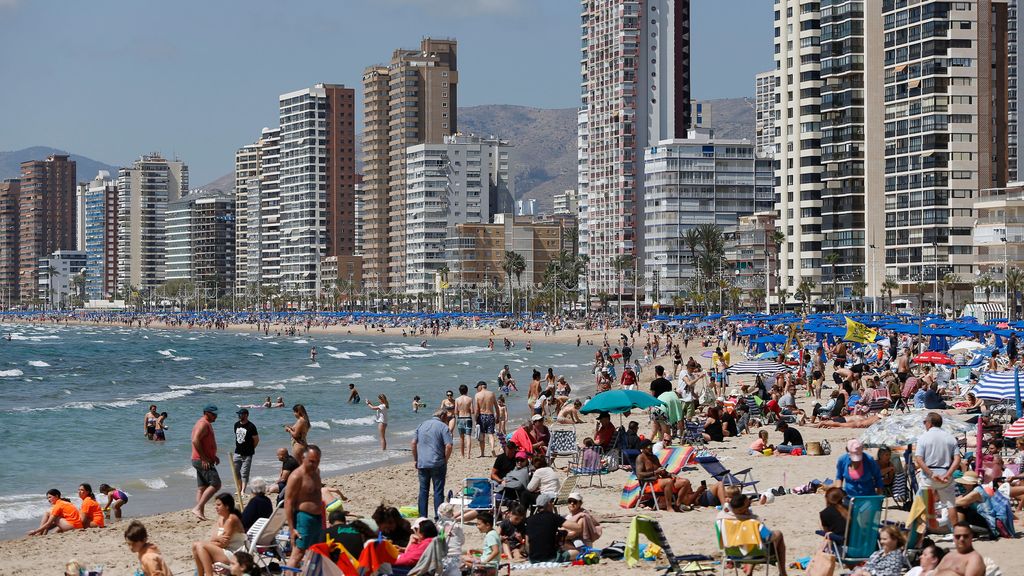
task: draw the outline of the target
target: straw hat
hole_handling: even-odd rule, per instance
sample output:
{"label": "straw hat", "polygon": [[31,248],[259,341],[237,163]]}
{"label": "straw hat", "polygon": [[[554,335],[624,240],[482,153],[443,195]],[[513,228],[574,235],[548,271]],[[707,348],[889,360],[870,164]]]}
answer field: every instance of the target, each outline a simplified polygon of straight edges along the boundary
{"label": "straw hat", "polygon": [[961,477],[956,479],[955,482],[964,485],[968,485],[972,486],[980,484],[980,479],[976,472],[972,471],[969,471],[964,473]]}

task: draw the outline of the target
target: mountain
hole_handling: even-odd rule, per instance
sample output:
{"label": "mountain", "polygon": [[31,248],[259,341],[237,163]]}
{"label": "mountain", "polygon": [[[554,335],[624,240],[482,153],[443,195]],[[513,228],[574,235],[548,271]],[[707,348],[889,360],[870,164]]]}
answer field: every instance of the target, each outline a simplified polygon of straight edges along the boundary
{"label": "mountain", "polygon": [[235,184],[234,179],[234,170],[202,186],[196,187],[205,190],[220,190],[224,192],[233,192]]}
{"label": "mountain", "polygon": [[[53,154],[68,154],[68,152],[53,148],[42,146],[36,146],[14,151],[0,151],[0,180],[20,177],[20,166],[21,162],[32,160],[42,160]],[[119,168],[90,158],[70,153],[70,159],[76,162],[77,180],[81,182],[92,180],[97,174],[99,170],[107,170],[112,177],[116,177]]]}
{"label": "mountain", "polygon": [[[483,105],[459,108],[459,130],[464,133],[473,133],[484,136],[496,136],[512,143],[511,163],[516,197],[537,199],[539,211],[551,210],[553,196],[577,186],[577,112],[576,108],[544,109],[510,105]],[[754,139],[755,119],[752,98],[710,99],[712,110],[712,126],[717,137]],[[231,190],[233,186],[233,171],[199,188]],[[361,143],[357,134],[357,171],[361,166]]]}

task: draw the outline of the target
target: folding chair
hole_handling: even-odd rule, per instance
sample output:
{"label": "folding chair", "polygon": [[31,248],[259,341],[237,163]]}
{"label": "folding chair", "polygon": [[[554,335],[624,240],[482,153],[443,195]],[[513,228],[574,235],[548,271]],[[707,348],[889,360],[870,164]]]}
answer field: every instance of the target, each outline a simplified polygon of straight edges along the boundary
{"label": "folding chair", "polygon": [[716,537],[719,549],[723,554],[721,574],[726,574],[727,566],[731,563],[735,574],[740,574],[740,565],[753,565],[750,575],[755,572],[758,566],[764,566],[766,576],[770,573],[770,565],[777,563],[777,556],[774,546],[769,542],[763,540],[761,533],[763,526],[760,520],[752,519],[747,520],[719,519],[715,523]]}
{"label": "folding chair", "polygon": [[837,537],[830,537],[829,541],[833,549],[833,553],[840,562],[851,567],[864,562],[878,549],[878,532],[882,525],[882,513],[885,496],[879,495],[851,497],[845,540],[840,542]]}
{"label": "folding chair", "polygon": [[547,454],[549,461],[553,463],[556,457],[561,456],[574,456],[577,452],[577,439],[575,429],[570,428],[566,429],[556,429],[551,431],[551,435],[547,449]]}
{"label": "folding chair", "polygon": [[460,515],[460,526],[464,527],[464,512],[468,510],[475,510],[479,511],[484,510],[494,512],[496,507],[494,484],[490,478],[464,478],[461,500],[462,507]]}
{"label": "folding chair", "polygon": [[[748,468],[733,472],[723,466],[716,456],[712,455],[696,456],[697,463],[710,475],[716,480],[721,482],[726,485],[741,486],[744,492],[755,496],[759,495],[757,488],[757,482],[753,477],[751,472],[752,468]],[[745,490],[748,488],[752,490]]]}
{"label": "folding chair", "polygon": [[685,430],[683,438],[683,443],[694,445],[707,443],[703,435],[704,429],[703,425],[695,422],[685,421]]}
{"label": "folding chair", "polygon": [[748,396],[743,398],[744,401],[748,409],[749,419],[749,425],[754,425],[755,421],[757,426],[763,425],[763,415],[761,406],[753,396]]}
{"label": "folding chair", "polygon": [[579,476],[575,475],[569,475],[562,483],[553,503],[555,507],[562,505],[567,505],[569,495],[576,490]]}
{"label": "folding chair", "polygon": [[609,473],[611,471],[603,464],[603,451],[600,446],[582,447],[576,454],[573,460],[570,464],[570,471],[572,475],[586,476],[590,478],[590,482],[589,486],[593,486],[595,476],[598,480],[599,486],[603,486],[602,475]]}
{"label": "folding chair", "polygon": [[246,533],[246,543],[242,546],[242,550],[252,555],[256,563],[265,569],[269,569],[270,560],[280,561],[283,557],[279,550],[276,538],[278,534],[285,525],[285,513],[283,507],[277,507],[269,518],[258,519],[249,529]]}
{"label": "folding chair", "polygon": [[[657,567],[665,573],[680,576],[685,573],[709,572],[713,569],[700,563],[713,561],[712,557],[700,554],[684,555],[675,555],[659,522],[654,518],[643,515],[638,515],[633,518],[630,525],[625,550],[625,558],[628,566],[633,567],[640,561],[639,542],[641,535],[646,536],[649,541],[661,547],[668,562],[668,567]],[[685,568],[682,563],[686,563]]]}

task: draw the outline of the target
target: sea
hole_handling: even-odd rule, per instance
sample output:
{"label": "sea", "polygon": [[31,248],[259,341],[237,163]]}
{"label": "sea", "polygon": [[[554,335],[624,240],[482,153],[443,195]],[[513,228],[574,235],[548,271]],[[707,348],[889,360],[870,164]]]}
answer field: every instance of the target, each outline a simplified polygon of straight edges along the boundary
{"label": "sea", "polygon": [[[287,409],[250,409],[250,420],[257,426],[260,438],[251,475],[274,479],[281,469],[274,452],[290,443],[284,425],[293,423],[292,404],[304,403],[312,423],[309,440],[324,449],[321,468],[326,477],[408,459],[412,430],[435,410],[448,390],[486,380],[493,391],[501,366],[508,364],[521,390],[510,399],[512,423],[527,415],[525,397],[533,369],[564,375],[575,388],[593,389],[586,351],[571,345],[545,343],[539,334],[527,352],[525,334],[507,352],[498,338],[492,351],[485,340],[430,339],[421,347],[422,337],[382,336],[354,326],[350,333],[311,333],[292,336],[246,332],[110,327],[0,324],[0,539],[16,538],[35,527],[48,508],[44,492],[55,487],[77,504],[77,485],[90,482],[102,505],[106,500],[96,489],[103,482],[128,492],[127,517],[184,509],[194,505],[195,475],[190,463],[190,431],[206,404],[217,404],[220,413],[215,425],[222,480],[233,489],[227,457],[233,449],[233,425],[238,405],[261,404],[266,396],[283,396]],[[364,404],[347,404],[349,383],[355,384],[363,400],[385,393],[390,401],[387,453],[381,452],[372,410]],[[166,442],[149,441],[144,436],[144,416],[151,403],[168,413]],[[412,409],[413,395],[419,395],[427,406],[415,414]],[[309,358],[312,346],[318,347],[316,363]]]}

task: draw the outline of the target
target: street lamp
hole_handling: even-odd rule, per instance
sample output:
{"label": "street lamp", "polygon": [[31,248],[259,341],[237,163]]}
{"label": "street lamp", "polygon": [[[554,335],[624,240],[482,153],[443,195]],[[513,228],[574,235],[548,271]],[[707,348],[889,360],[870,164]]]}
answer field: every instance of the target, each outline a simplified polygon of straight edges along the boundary
{"label": "street lamp", "polygon": [[876,279],[875,272],[875,266],[874,259],[876,246],[873,244],[869,244],[870,252],[870,258],[869,258],[871,270],[871,284],[872,294],[871,298],[872,304],[872,313],[877,313],[877,287],[875,283]]}
{"label": "street lamp", "polygon": [[1004,245],[1003,265],[1004,287],[1004,295],[1006,310],[1008,317],[1012,317],[1009,310],[1010,304],[1008,276],[1008,240],[1006,236],[1000,238]]}

